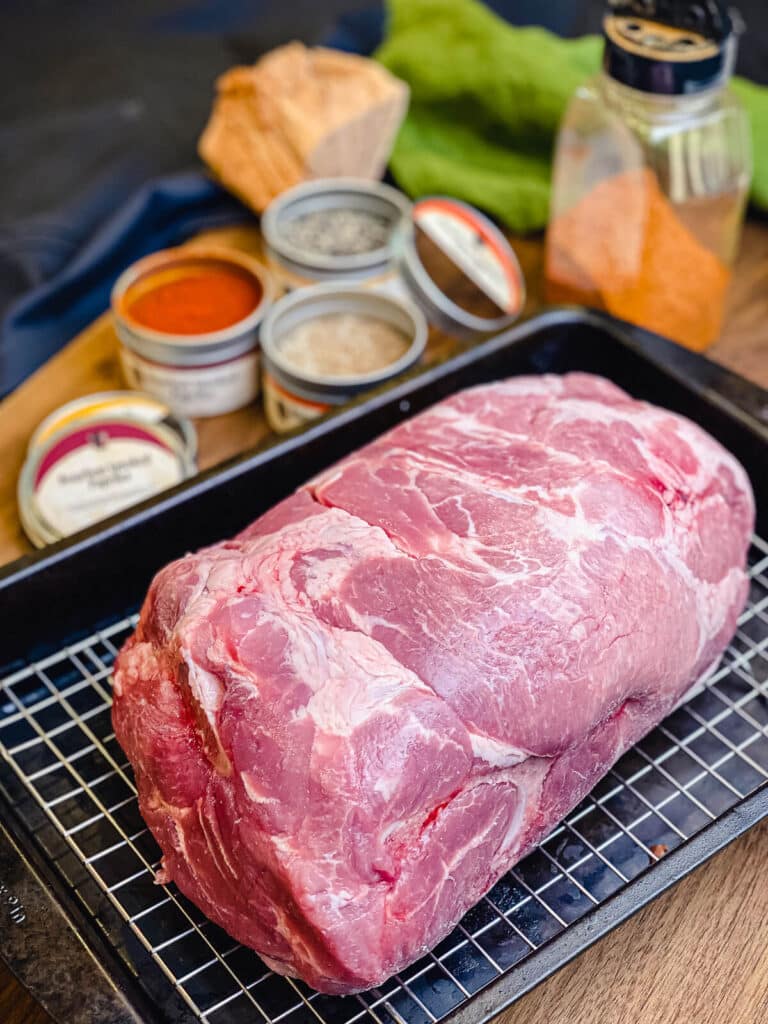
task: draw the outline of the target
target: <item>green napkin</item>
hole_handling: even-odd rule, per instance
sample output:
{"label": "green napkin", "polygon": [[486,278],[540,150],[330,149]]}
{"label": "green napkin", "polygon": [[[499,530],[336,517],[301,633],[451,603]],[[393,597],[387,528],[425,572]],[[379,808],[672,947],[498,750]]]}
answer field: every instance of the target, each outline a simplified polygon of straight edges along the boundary
{"label": "green napkin", "polygon": [[[388,36],[375,57],[411,86],[411,105],[389,162],[395,179],[408,194],[449,193],[488,210],[515,231],[523,232],[542,228],[547,224],[552,145],[565,106],[578,85],[600,68],[603,41],[595,36],[566,41],[540,28],[513,28],[476,0],[388,0]],[[752,123],[755,170],[751,197],[755,203],[768,210],[768,89],[737,79],[732,86],[749,111]]]}

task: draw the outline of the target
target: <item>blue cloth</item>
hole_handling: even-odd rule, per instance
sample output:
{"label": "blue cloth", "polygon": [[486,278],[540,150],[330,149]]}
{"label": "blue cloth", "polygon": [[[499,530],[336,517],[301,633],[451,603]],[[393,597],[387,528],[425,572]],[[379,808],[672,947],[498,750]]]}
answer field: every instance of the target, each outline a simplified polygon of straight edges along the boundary
{"label": "blue cloth", "polygon": [[[46,251],[49,258],[60,264],[59,271],[12,303],[5,316],[0,347],[0,389],[5,393],[13,388],[109,306],[109,293],[118,275],[135,260],[159,249],[178,244],[199,231],[247,220],[251,215],[241,204],[203,174],[196,172],[172,175],[152,181],[134,193],[128,201],[104,221],[82,247],[69,255],[61,235]],[[102,208],[105,199],[103,195],[93,199],[89,215]]]}
{"label": "blue cloth", "polygon": [[[485,5],[517,26],[540,25],[562,35],[569,35],[579,31],[583,23],[582,3],[576,3],[572,0],[549,0],[545,5],[539,0],[484,0]],[[384,10],[380,8],[356,11],[340,16],[332,32],[324,39],[324,44],[344,51],[369,55],[383,42],[385,23]]]}

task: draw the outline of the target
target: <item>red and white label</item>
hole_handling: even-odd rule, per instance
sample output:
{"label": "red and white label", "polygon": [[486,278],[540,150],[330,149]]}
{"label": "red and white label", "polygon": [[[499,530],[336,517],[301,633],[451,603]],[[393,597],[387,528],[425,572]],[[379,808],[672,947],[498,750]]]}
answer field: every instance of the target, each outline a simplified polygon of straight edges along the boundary
{"label": "red and white label", "polygon": [[34,493],[41,516],[60,534],[65,536],[87,527],[178,483],[183,477],[183,468],[177,455],[156,435],[135,424],[98,422],[72,432],[53,445],[40,462],[34,480]]}
{"label": "red and white label", "polygon": [[508,243],[496,228],[470,208],[448,198],[423,199],[413,206],[413,220],[466,276],[506,313],[513,314],[519,312],[522,292],[519,268],[515,259],[510,254]]}

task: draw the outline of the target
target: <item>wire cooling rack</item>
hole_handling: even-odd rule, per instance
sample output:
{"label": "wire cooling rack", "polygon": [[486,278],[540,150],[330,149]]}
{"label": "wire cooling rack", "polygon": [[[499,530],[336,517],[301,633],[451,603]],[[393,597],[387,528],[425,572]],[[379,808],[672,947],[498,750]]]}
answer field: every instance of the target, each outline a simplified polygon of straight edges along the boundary
{"label": "wire cooling rack", "polygon": [[434,1024],[521,964],[527,957],[626,886],[665,855],[768,782],[768,544],[755,537],[749,556],[751,582],[748,603],[720,666],[704,687],[626,755],[537,850],[511,870],[432,952],[380,988],[356,996],[329,997],[269,971],[255,953],[239,945],[209,921],[173,887],[154,883],[160,851],[139,815],[132,773],[110,727],[110,671],[118,648],[134,627],[136,616],[126,618],[9,675],[0,685],[0,751],[11,770],[2,774],[21,819],[45,855],[127,965],[161,1005],[174,988],[195,1015],[208,1024],[262,1021],[271,1024],[348,1024],[365,1019],[384,1024]]}

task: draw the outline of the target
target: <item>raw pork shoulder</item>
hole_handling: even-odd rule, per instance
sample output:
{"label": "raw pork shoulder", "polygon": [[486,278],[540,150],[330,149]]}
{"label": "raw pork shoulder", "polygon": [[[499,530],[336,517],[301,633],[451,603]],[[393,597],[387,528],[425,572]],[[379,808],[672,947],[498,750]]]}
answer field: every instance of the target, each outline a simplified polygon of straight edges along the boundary
{"label": "raw pork shoulder", "polygon": [[164,852],[161,880],[171,880],[213,920],[260,954],[269,966],[326,992],[345,993],[377,985],[438,942],[503,873],[556,825],[625,750],[663,718],[720,656],[746,598],[745,553],[754,517],[750,486],[741,466],[707,434],[678,415],[635,401],[603,378],[579,375],[519,378],[462,392],[412,419],[323,474],[232,539],[176,561],[156,575],[136,630],[116,661],[114,729],[135,770],[142,813]]}

